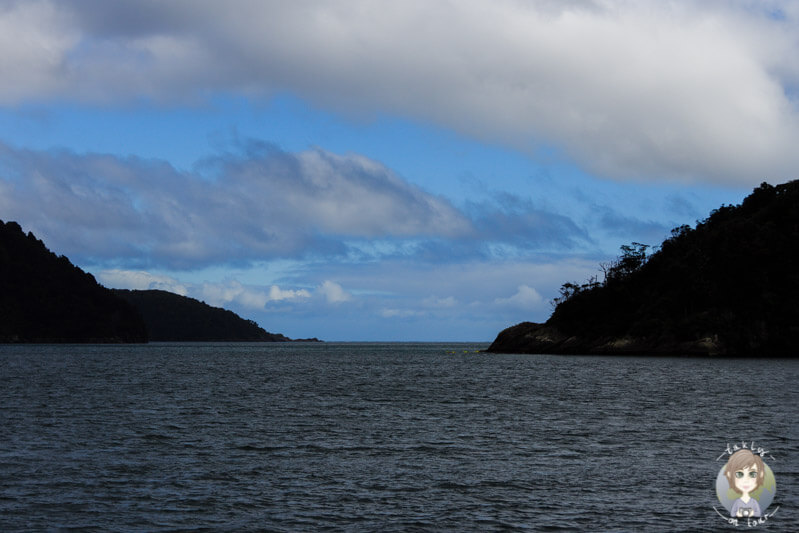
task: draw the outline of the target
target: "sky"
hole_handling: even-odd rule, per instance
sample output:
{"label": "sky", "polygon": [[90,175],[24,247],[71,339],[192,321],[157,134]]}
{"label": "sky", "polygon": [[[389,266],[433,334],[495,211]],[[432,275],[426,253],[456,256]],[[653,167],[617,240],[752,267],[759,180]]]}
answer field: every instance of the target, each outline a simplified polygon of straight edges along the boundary
{"label": "sky", "polygon": [[799,3],[790,1],[418,0],[389,1],[175,0],[0,0],[0,220],[15,221],[110,288],[164,289],[233,310],[271,332],[336,341],[491,341],[502,328],[524,321],[545,321],[563,282],[586,280],[631,241],[657,245],[682,223],[692,225],[723,204],[737,204],[762,181],[777,184],[795,178],[799,154]]}

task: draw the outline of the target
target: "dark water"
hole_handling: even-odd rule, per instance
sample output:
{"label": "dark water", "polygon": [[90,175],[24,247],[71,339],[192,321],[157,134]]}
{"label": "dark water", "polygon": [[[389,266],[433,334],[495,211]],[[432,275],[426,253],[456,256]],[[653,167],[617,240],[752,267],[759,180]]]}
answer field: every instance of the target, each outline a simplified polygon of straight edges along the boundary
{"label": "dark water", "polygon": [[0,346],[0,531],[44,530],[491,531],[501,530],[700,531],[733,530],[716,512],[715,478],[725,459],[716,460],[728,445],[746,439],[770,450],[766,461],[777,476],[776,514],[756,529],[799,532],[799,386],[799,361],[770,360],[755,362],[733,360],[492,355],[474,353],[478,345],[410,344],[225,345],[220,344],[122,346]]}

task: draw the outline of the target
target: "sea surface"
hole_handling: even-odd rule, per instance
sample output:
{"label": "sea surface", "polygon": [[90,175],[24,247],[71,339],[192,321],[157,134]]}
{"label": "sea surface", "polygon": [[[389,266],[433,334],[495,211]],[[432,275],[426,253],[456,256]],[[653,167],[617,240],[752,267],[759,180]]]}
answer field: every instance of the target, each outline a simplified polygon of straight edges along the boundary
{"label": "sea surface", "polygon": [[[478,353],[486,344],[277,344],[26,345],[0,347],[0,531],[545,531],[727,531],[740,530],[799,531],[799,361],[681,358],[502,355]],[[776,477],[776,493],[764,524],[728,524],[714,487],[730,445],[759,446]]]}

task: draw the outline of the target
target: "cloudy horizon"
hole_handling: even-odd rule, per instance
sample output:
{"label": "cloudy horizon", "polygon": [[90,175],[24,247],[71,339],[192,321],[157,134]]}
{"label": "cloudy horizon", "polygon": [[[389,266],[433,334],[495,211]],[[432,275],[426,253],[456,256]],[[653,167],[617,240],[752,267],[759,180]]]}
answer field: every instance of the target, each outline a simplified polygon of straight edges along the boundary
{"label": "cloudy horizon", "polygon": [[693,224],[724,203],[739,203],[759,182],[788,182],[799,161],[799,7],[793,2],[517,1],[298,2],[256,1],[0,1],[0,219],[16,221],[109,287],[166,289],[234,310],[272,332],[330,340],[489,341],[503,328],[524,320],[545,321],[561,283],[587,279],[626,242],[660,243],[674,226]]}

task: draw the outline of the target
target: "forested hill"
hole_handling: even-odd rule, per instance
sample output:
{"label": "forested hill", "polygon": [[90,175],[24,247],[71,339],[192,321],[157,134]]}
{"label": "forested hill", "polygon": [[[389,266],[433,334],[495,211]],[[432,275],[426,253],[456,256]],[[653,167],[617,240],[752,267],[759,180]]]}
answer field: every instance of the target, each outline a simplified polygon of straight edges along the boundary
{"label": "forested hill", "polygon": [[648,254],[648,246],[637,243],[622,247],[622,255],[614,262],[602,265],[605,279],[563,285],[553,313],[545,324],[523,323],[501,332],[488,351],[494,352],[588,354],[692,354],[742,356],[795,356],[799,342],[799,193],[799,180],[776,186],[763,183],[738,206],[722,206],[694,228],[683,226],[672,230],[672,235],[654,253]]}
{"label": "forested hill", "polygon": [[18,223],[0,221],[0,342],[39,342],[44,343],[67,342],[147,342],[147,336],[143,319],[133,307],[96,282],[93,276],[76,267],[66,257],[53,254],[31,233],[25,234]]}
{"label": "forested hill", "polygon": [[188,297],[157,290],[144,291],[110,290],[97,283],[94,277],[71,263],[68,258],[54,254],[30,232],[25,234],[19,224],[0,220],[0,343],[126,343],[155,341],[243,341],[282,342],[292,340],[280,334],[269,333],[250,320],[243,319],[231,311],[213,307]]}
{"label": "forested hill", "polygon": [[292,340],[282,335],[270,333],[261,328],[253,320],[246,320],[231,311],[210,306],[195,299],[160,290],[118,290],[114,293],[138,309],[144,319],[151,341],[190,341],[194,342],[217,341],[249,341],[282,342]]}

